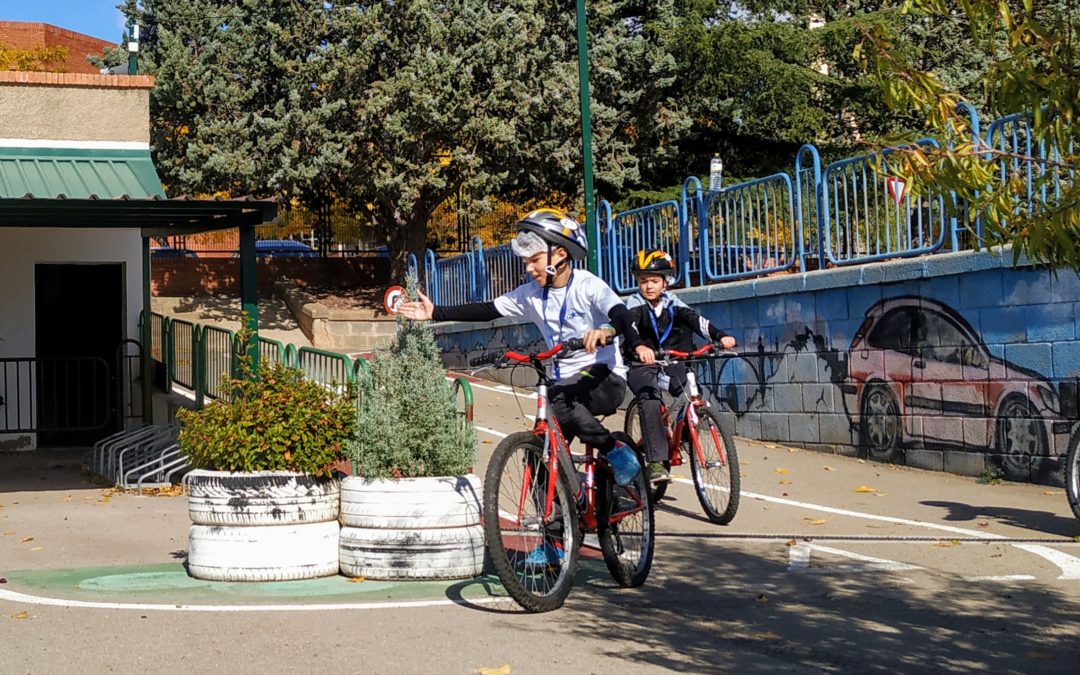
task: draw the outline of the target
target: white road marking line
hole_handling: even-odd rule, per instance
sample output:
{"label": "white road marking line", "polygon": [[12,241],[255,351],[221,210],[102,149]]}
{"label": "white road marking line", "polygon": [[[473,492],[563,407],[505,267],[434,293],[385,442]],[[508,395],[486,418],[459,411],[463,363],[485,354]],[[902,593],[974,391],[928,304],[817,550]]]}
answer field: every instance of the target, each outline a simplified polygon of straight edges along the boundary
{"label": "white road marking line", "polygon": [[499,385],[493,386],[483,385],[476,382],[470,382],[470,387],[498,393],[515,395],[519,397],[535,399],[537,395],[533,392],[515,391],[515,389],[506,385]]}
{"label": "white road marking line", "polygon": [[[980,539],[991,540],[1008,539],[1005,536],[923,521],[896,517],[882,516],[765,495],[740,490],[742,496],[778,504],[850,517],[887,522],[891,523],[938,530]],[[1080,580],[1080,558],[1041,545],[1021,544],[1011,545],[1046,559],[1061,569],[1062,573],[1058,580]],[[673,481],[693,485],[692,480],[678,478]]]}
{"label": "white road marking line", "polygon": [[[788,571],[792,573],[831,574],[858,572],[897,572],[919,570],[923,568],[914,565],[853,553],[845,550],[813,544],[800,543],[789,547],[789,564]],[[815,551],[859,561],[861,565],[845,565],[816,568],[810,568],[811,551]]]}
{"label": "white road marking line", "polygon": [[1018,574],[1020,575],[977,576],[969,577],[964,577],[964,580],[970,582],[1000,582],[1023,581],[1028,581],[1035,580],[1036,576]]}
{"label": "white road marking line", "polygon": [[1014,544],[1015,547],[1029,552],[1044,558],[1060,568],[1063,573],[1056,579],[1061,580],[1080,580],[1080,559],[1060,551],[1042,545],[1026,544]]}
{"label": "white road marking line", "polygon": [[474,425],[474,428],[478,431],[492,435],[501,438],[506,438],[509,434],[485,427]]}
{"label": "white road marking line", "polygon": [[0,600],[36,605],[75,608],[123,610],[189,612],[226,612],[231,613],[246,612],[291,611],[326,611],[419,608],[423,607],[482,604],[503,600],[500,596],[458,601],[444,599],[436,600],[362,603],[278,605],[200,605],[124,603],[93,601],[86,601],[36,596],[0,588]]}

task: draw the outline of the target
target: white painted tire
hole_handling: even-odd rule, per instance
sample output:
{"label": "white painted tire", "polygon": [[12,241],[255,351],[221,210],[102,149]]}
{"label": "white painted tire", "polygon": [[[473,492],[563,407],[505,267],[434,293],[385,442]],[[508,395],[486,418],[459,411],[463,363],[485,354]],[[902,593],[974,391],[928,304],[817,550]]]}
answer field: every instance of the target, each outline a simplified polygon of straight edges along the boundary
{"label": "white painted tire", "polygon": [[338,574],[340,526],[336,521],[321,523],[244,527],[192,525],[189,531],[188,570],[190,575],[199,579],[215,581],[279,581],[309,579]]}
{"label": "white painted tire", "polygon": [[467,527],[403,530],[344,527],[341,532],[340,545],[340,564],[342,574],[352,577],[360,576],[380,580],[456,579],[477,577],[482,572],[484,560],[484,534],[481,525]]}
{"label": "white painted tire", "polygon": [[482,486],[478,476],[470,474],[464,476],[377,480],[369,480],[359,477],[346,477],[341,484],[341,520],[344,526],[361,528],[412,529],[470,527],[480,524]]}
{"label": "white painted tire", "polygon": [[259,526],[325,522],[337,520],[340,509],[340,482],[335,479],[315,477],[307,474],[284,471],[230,472],[196,470],[189,474],[190,493],[188,499],[188,512],[192,523],[199,525]]}

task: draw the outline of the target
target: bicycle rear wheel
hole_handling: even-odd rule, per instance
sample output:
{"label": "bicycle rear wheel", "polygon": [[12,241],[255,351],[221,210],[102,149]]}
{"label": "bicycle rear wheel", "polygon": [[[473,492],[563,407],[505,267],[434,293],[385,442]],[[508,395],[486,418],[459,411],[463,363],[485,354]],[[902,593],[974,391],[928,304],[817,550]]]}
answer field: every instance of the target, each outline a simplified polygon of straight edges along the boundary
{"label": "bicycle rear wheel", "polygon": [[[579,534],[575,501],[566,477],[559,471],[553,476],[543,458],[543,442],[531,432],[518,432],[506,437],[495,450],[487,468],[484,489],[484,528],[489,555],[497,575],[510,596],[522,607],[531,612],[550,611],[561,607],[572,587],[579,554]],[[555,490],[550,515],[545,515],[548,485],[555,480]]]}
{"label": "bicycle rear wheel", "polygon": [[625,487],[618,487],[607,474],[598,474],[597,536],[605,562],[613,578],[621,587],[637,587],[644,583],[650,571],[653,556],[655,528],[653,504],[649,492],[649,484],[643,472],[639,472],[633,482]]}
{"label": "bicycle rear wheel", "polygon": [[695,426],[697,441],[695,446],[692,436],[688,441],[688,451],[694,485],[700,503],[708,518],[714,523],[725,524],[730,522],[736,514],[739,503],[740,479],[736,448],[730,433],[721,425],[714,411],[708,408],[702,408],[697,411],[698,419]]}
{"label": "bicycle rear wheel", "polygon": [[[634,398],[628,407],[625,414],[624,429],[625,434],[633,441],[632,446],[636,449],[644,467],[648,463],[645,454],[644,438],[640,402]],[[667,482],[650,485],[650,493],[654,504],[658,503],[666,492],[668,486]],[[671,466],[670,461],[664,461],[663,465],[669,472]]]}

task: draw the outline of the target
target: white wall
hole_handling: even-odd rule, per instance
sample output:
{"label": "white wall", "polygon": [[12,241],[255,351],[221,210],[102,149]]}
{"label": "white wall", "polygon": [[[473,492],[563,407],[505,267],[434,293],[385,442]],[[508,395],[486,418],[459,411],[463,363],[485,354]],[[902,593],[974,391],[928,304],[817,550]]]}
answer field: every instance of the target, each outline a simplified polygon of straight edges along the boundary
{"label": "white wall", "polygon": [[[138,321],[142,303],[142,289],[141,238],[138,230],[117,230],[62,228],[0,228],[0,357],[34,357],[36,337],[35,318],[35,265],[41,263],[123,263],[125,272],[125,337],[139,340]],[[8,442],[9,447],[25,446],[26,436],[0,435],[0,449]],[[0,381],[0,395],[4,395],[5,383]],[[79,340],[76,332],[71,335],[71,340]],[[29,438],[31,447],[36,444]],[[13,401],[15,396],[5,396]]]}

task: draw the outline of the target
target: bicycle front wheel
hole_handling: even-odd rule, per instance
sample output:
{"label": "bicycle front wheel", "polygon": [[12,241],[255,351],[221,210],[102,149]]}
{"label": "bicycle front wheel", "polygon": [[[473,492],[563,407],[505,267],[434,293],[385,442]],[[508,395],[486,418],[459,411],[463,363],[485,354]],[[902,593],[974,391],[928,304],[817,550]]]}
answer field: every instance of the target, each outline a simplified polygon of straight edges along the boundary
{"label": "bicycle front wheel", "polygon": [[[624,429],[625,434],[633,441],[632,446],[638,450],[638,454],[643,466],[647,464],[642,418],[642,409],[639,401],[635,398],[628,407],[625,414]],[[653,503],[657,504],[665,494],[668,486],[667,481],[650,485],[650,492]],[[671,465],[670,461],[663,461],[663,467],[670,472]]]}
{"label": "bicycle front wheel", "polygon": [[[578,559],[579,539],[576,506],[567,478],[558,471],[553,475],[544,460],[542,440],[530,432],[518,432],[506,437],[495,450],[487,469],[484,488],[484,528],[489,555],[497,575],[510,596],[522,607],[531,612],[551,611],[562,606],[572,587]],[[549,504],[548,489],[554,480],[554,493]]]}
{"label": "bicycle front wheel", "polygon": [[1065,482],[1067,498],[1070,506],[1076,517],[1080,519],[1080,429],[1073,433],[1065,464]]}
{"label": "bicycle front wheel", "polygon": [[598,474],[599,485],[597,511],[598,525],[597,534],[604,560],[613,578],[621,587],[638,587],[644,583],[651,569],[654,547],[654,512],[648,481],[643,472],[639,472],[633,482],[625,487],[618,487],[610,476]]}
{"label": "bicycle front wheel", "polygon": [[708,408],[702,408],[697,411],[698,419],[695,426],[696,440],[690,438],[688,451],[694,485],[700,503],[705,513],[712,522],[719,524],[728,524],[735,516],[739,503],[740,479],[736,448],[730,433],[720,423],[714,411]]}

